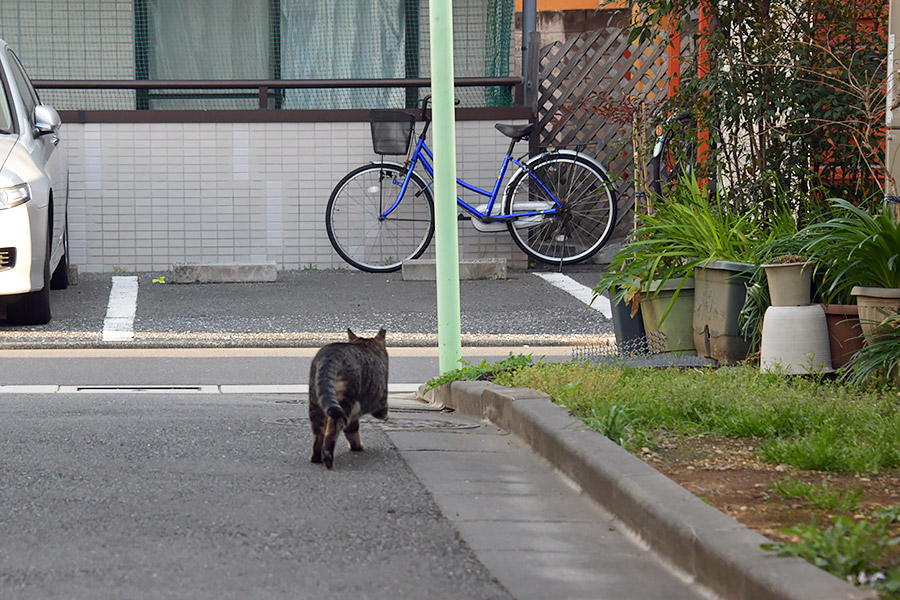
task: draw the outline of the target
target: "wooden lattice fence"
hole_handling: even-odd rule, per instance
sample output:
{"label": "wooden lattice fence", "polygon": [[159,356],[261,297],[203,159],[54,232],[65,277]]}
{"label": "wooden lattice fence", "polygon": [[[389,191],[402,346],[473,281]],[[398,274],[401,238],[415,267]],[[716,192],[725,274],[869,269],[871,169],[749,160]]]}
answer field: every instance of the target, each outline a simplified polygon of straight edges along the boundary
{"label": "wooden lattice fence", "polygon": [[619,202],[617,237],[623,236],[630,230],[634,191],[633,147],[631,141],[633,115],[644,104],[649,114],[666,96],[668,58],[665,44],[654,42],[628,42],[627,33],[620,28],[605,28],[575,36],[541,48],[537,88],[537,128],[540,133],[537,142],[541,148],[554,147],[580,148],[603,163],[616,183]]}

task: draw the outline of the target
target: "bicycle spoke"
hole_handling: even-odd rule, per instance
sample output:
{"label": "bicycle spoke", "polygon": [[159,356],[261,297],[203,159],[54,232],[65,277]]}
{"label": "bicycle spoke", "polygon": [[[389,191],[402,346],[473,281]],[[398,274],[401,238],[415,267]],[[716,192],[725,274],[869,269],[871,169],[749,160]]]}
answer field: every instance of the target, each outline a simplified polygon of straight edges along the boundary
{"label": "bicycle spoke", "polygon": [[612,222],[615,216],[612,191],[605,175],[587,161],[576,157],[549,155],[543,162],[539,160],[533,163],[532,173],[539,183],[530,176],[521,176],[512,184],[508,206],[514,207],[517,200],[544,200],[551,201],[554,197],[559,203],[556,214],[546,217],[539,224],[519,230],[510,224],[510,231],[517,244],[532,257],[544,262],[567,264],[582,261],[597,251],[611,234]]}
{"label": "bicycle spoke", "polygon": [[433,203],[420,178],[413,175],[405,196],[386,218],[380,218],[394,203],[405,175],[395,168],[370,165],[356,170],[343,179],[332,193],[326,212],[326,225],[333,247],[348,263],[363,270],[374,272],[393,271],[399,269],[403,260],[418,257],[429,244],[433,233]]}

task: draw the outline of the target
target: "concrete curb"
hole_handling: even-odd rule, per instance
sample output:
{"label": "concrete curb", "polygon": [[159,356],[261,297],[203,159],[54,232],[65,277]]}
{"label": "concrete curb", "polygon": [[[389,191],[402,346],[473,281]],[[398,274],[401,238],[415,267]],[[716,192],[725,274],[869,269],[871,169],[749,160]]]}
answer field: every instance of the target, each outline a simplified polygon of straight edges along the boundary
{"label": "concrete curb", "polygon": [[[489,280],[506,279],[508,274],[507,262],[506,258],[485,258],[481,259],[460,259],[459,264],[459,280]],[[403,281],[436,281],[436,259],[414,259],[403,261],[401,271]]]}
{"label": "concrete curb", "polygon": [[261,262],[259,263],[236,263],[194,264],[180,263],[172,266],[172,274],[170,278],[170,283],[186,284],[193,283],[239,283],[272,282],[277,281],[277,265],[273,262]]}
{"label": "concrete curb", "polygon": [[508,388],[485,382],[456,382],[435,390],[435,402],[467,414],[487,419],[522,438],[532,449],[577,483],[592,498],[609,511],[654,551],[699,583],[724,599],[743,600],[821,600],[876,599],[874,592],[859,589],[815,567],[801,558],[781,558],[760,548],[767,539],[702,501],[674,482],[606,438],[587,428],[563,408],[552,403],[547,395],[527,388]]}

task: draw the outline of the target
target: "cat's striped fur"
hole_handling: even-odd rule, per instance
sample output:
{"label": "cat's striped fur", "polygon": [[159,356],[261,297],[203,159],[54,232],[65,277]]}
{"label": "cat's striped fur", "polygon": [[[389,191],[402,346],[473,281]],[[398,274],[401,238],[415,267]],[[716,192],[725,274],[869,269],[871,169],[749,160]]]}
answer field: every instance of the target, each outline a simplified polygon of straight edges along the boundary
{"label": "cat's striped fur", "polygon": [[309,387],[309,416],[314,438],[311,462],[316,463],[324,462],[327,468],[332,469],[336,438],[343,432],[352,451],[363,450],[359,433],[359,417],[369,414],[378,419],[387,420],[388,416],[387,391],[388,387],[388,356],[385,343],[386,333],[382,328],[374,338],[357,337],[348,327],[349,342],[328,344],[319,350],[311,364]]}

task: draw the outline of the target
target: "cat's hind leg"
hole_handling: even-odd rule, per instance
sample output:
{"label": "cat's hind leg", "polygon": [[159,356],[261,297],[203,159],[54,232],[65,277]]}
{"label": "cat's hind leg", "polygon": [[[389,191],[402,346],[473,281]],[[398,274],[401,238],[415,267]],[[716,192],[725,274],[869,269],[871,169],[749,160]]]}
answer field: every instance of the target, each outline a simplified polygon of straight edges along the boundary
{"label": "cat's hind leg", "polygon": [[324,444],[322,452],[322,458],[325,465],[329,470],[333,467],[334,453],[336,439],[345,427],[345,421],[342,419],[335,419],[328,417],[325,429]]}
{"label": "cat's hind leg", "polygon": [[325,434],[327,416],[318,405],[311,401],[309,407],[309,416],[313,437],[313,448],[310,462],[315,463],[321,463]]}
{"label": "cat's hind leg", "polygon": [[349,444],[350,450],[356,452],[362,451],[363,449],[361,442],[359,431],[359,419],[353,419],[346,427],[344,430],[344,434]]}

